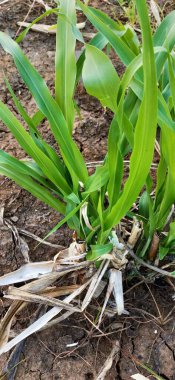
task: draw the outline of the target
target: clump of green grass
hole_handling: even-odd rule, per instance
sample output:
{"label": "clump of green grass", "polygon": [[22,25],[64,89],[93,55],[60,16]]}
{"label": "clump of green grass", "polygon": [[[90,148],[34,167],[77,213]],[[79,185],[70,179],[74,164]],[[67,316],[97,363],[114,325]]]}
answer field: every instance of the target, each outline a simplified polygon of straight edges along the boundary
{"label": "clump of green grass", "polygon": [[[76,37],[81,38],[76,26],[76,10],[75,1],[61,1],[59,9],[55,11],[58,15],[55,63],[55,96],[52,97],[45,82],[20,49],[19,45],[3,32],[0,33],[0,43],[5,50],[12,55],[17,68],[25,83],[33,96],[38,108],[37,113],[30,118],[15,95],[6,78],[7,85],[18,109],[29,129],[28,133],[6,105],[1,102],[0,117],[11,131],[21,146],[32,159],[31,163],[18,160],[1,150],[1,173],[10,177],[23,187],[65,216],[62,223],[66,221],[72,229],[76,230],[79,237],[84,239],[91,244],[103,245],[107,243],[112,229],[126,213],[136,199],[148,175],[153,154],[156,129],[157,107],[157,90],[155,60],[151,32],[145,3],[137,5],[141,21],[143,33],[143,58],[144,80],[141,85],[143,89],[143,100],[141,100],[135,116],[135,126],[131,123],[125,111],[125,103],[134,96],[128,94],[128,89],[135,76],[143,79],[140,69],[142,65],[142,54],[138,54],[139,48],[138,41],[134,32],[111,20],[104,14],[79,2],[76,3],[94,25],[100,31],[89,44],[85,44],[85,49],[77,64],[75,57]],[[104,106],[110,108],[114,114],[113,120],[109,129],[108,150],[103,166],[97,169],[94,175],[88,175],[85,161],[72,138],[72,134],[75,112],[73,97],[78,76],[81,72],[87,92],[99,99]],[[120,80],[110,60],[101,50],[109,42],[128,66],[122,79]],[[61,153],[61,157],[44,141],[38,130],[38,123],[46,117]],[[123,164],[124,156],[131,148],[133,151],[131,156],[130,175],[122,190]],[[87,204],[87,213],[89,220],[89,226],[80,217],[81,207]],[[106,207],[106,194],[108,192],[108,206]],[[151,63],[148,68],[147,61]],[[142,11],[145,17],[143,21]]]}
{"label": "clump of green grass", "polygon": [[[9,129],[31,160],[21,161],[0,149],[0,173],[10,178],[64,216],[50,234],[66,222],[87,245],[87,262],[71,264],[71,269],[61,269],[64,274],[81,267],[86,268],[89,261],[96,261],[98,269],[91,279],[77,289],[63,301],[58,309],[58,300],[50,300],[55,306],[23,333],[8,343],[0,352],[5,352],[33,332],[37,331],[52,319],[76,297],[91,283],[79,312],[85,309],[109,265],[117,268],[109,274],[109,288],[114,281],[120,289],[120,295],[114,292],[118,310],[123,311],[122,286],[121,271],[126,265],[123,249],[124,245],[119,242],[113,229],[118,225],[124,216],[135,217],[143,223],[143,232],[139,242],[137,254],[147,258],[152,242],[156,234],[160,237],[159,255],[161,259],[169,252],[173,251],[175,243],[174,222],[170,226],[167,237],[161,238],[175,199],[175,64],[174,55],[175,35],[174,31],[175,11],[167,16],[152,35],[147,7],[145,0],[135,0],[142,33],[142,41],[140,42],[133,28],[112,20],[104,13],[85,4],[79,0],[60,0],[57,9],[47,11],[44,15],[54,12],[57,16],[55,67],[55,93],[53,97],[43,79],[22,51],[19,44],[0,31],[0,43],[6,52],[11,55],[19,73],[32,95],[38,108],[37,112],[31,117],[17,98],[7,78],[5,80],[14,102],[28,129],[27,131],[23,125],[2,101],[0,101],[0,118]],[[113,118],[109,128],[107,152],[102,163],[92,175],[88,174],[86,163],[72,136],[75,116],[74,92],[81,75],[86,91],[92,96],[98,99],[104,107],[112,110]],[[59,277],[60,273],[48,273],[44,281],[40,279],[33,283],[25,285],[16,296],[16,289],[9,289],[9,296],[25,301],[33,300],[47,303],[46,296],[39,297],[35,292],[43,290],[49,286]],[[98,32],[87,45],[76,25],[76,9],[82,11]],[[38,127],[42,119],[47,119],[54,137],[59,147],[60,155],[43,139]],[[156,173],[156,188],[151,178],[150,169],[154,154],[157,126],[160,130],[160,159]],[[109,44],[126,67],[122,78],[119,77],[110,59],[103,49]],[[11,319],[7,314],[2,324],[9,330],[14,308],[16,313],[21,307],[20,301],[11,308]],[[124,157],[130,153],[129,175],[124,184]],[[76,63],[76,40],[80,40],[85,47]],[[131,212],[132,204],[137,201],[141,193],[137,212]],[[30,26],[18,37],[18,42],[22,39],[30,28]],[[7,340],[6,330],[3,330],[1,340]],[[11,274],[0,279],[5,282],[8,277],[12,281]],[[29,275],[33,276],[32,267],[29,262]],[[56,267],[54,261],[50,263],[52,270]],[[75,308],[70,304],[69,311],[74,312]],[[39,274],[43,268],[41,262],[39,266]],[[108,300],[107,294],[102,311]],[[144,264],[143,259],[138,259],[139,263]],[[157,269],[161,274],[167,272]],[[98,259],[102,260],[100,267]],[[18,270],[16,274],[19,283]]]}
{"label": "clump of green grass", "polygon": [[[23,162],[2,151],[0,155],[0,171],[65,216],[63,220],[55,229],[65,222],[78,234],[79,238],[86,240],[89,246],[96,246],[96,254],[91,253],[88,257],[95,258],[99,247],[106,245],[106,252],[112,248],[108,243],[112,229],[130,209],[146,183],[146,191],[141,198],[139,211],[145,227],[144,231],[147,242],[142,251],[143,256],[147,250],[155,232],[162,230],[175,198],[174,187],[174,109],[175,105],[174,86],[174,36],[173,32],[174,22],[174,12],[165,18],[154,35],[152,35],[145,1],[136,1],[137,11],[140,18],[142,33],[142,42],[139,41],[133,28],[114,21],[102,12],[77,1],[77,5],[98,31],[97,35],[86,45],[82,35],[76,26],[76,2],[71,1],[60,1],[59,8],[44,13],[56,13],[58,18],[56,40],[55,69],[55,96],[52,97],[45,82],[20,49],[19,45],[3,32],[0,33],[0,44],[13,58],[19,72],[35,101],[38,108],[36,114],[30,117],[15,95],[7,79],[5,81],[19,112],[28,126],[28,133],[6,105],[1,102],[0,117],[32,160]],[[101,101],[102,105],[113,111],[113,119],[109,129],[108,142],[108,150],[102,166],[92,175],[88,175],[85,161],[72,137],[75,113],[74,94],[76,86],[81,74],[87,92]],[[157,183],[154,197],[150,196],[152,189],[152,183],[149,171],[153,157],[157,123],[160,128],[160,143],[161,157],[157,172]],[[43,139],[38,129],[38,125],[46,117],[61,153],[61,158]],[[111,46],[126,67],[123,77],[119,78],[109,58],[102,50],[107,44]],[[127,152],[131,152],[129,179],[122,185],[124,158]],[[75,57],[76,39],[84,43],[85,48],[77,63]],[[84,205],[86,208],[87,218],[79,218]],[[17,40],[22,40],[29,28]]]}

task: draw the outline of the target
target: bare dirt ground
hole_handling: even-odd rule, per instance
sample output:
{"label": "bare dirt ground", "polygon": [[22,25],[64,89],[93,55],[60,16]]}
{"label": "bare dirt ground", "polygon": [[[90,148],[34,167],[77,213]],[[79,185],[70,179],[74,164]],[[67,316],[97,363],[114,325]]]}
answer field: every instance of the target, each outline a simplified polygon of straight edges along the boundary
{"label": "bare dirt ground", "polygon": [[[124,282],[126,309],[130,312],[129,316],[113,317],[106,317],[101,327],[102,333],[95,329],[89,319],[94,320],[96,315],[95,309],[99,304],[92,305],[84,315],[71,317],[64,323],[28,338],[25,344],[15,378],[25,380],[60,380],[90,380],[95,378],[110,352],[114,342],[119,339],[121,347],[120,355],[114,360],[113,365],[107,376],[108,380],[129,380],[131,375],[139,372],[149,376],[148,372],[142,368],[141,364],[145,363],[166,380],[175,380],[175,331],[172,295],[172,289],[165,280],[158,280],[148,285],[139,283],[142,278],[138,273],[137,279],[129,278]],[[29,231],[43,238],[59,220],[59,215],[8,179],[0,177],[0,199],[5,211],[5,217],[18,227]],[[76,95],[82,116],[82,120],[76,119],[74,137],[77,142],[87,161],[103,159],[106,151],[108,129],[111,116],[109,112],[105,112],[98,102],[88,96],[80,85]],[[45,79],[52,92],[54,79],[54,56],[55,36],[30,31],[21,44],[24,51]],[[32,1],[17,0],[0,6],[0,29],[14,37],[18,29],[17,22],[23,21],[31,6]],[[11,231],[4,227],[0,228],[0,275],[16,269],[25,262],[16,246]],[[1,66],[6,72],[13,88],[27,110],[29,114],[33,114],[36,106],[17,73],[10,58],[0,50],[1,60]],[[0,148],[21,159],[26,156],[4,125],[0,123]],[[30,257],[32,261],[51,260],[58,249],[40,245],[36,248],[37,244],[34,240],[25,237],[30,249]],[[90,2],[112,16],[124,19],[115,1],[110,2],[95,0]],[[21,314],[15,319],[14,326],[15,331],[19,331],[27,326],[33,318],[36,310],[30,305],[25,313]],[[67,246],[71,240],[71,232],[64,226],[49,238],[50,242]],[[3,81],[2,71],[0,71],[0,98],[16,113],[15,109]],[[41,127],[42,133],[46,140],[55,146],[53,138],[50,133],[48,125],[44,122]],[[37,3],[30,13],[26,21],[31,21],[44,11]],[[0,312],[3,317],[10,303],[2,299]],[[0,374],[9,355],[0,356]],[[123,66],[116,60],[114,63],[120,75]],[[168,2],[166,11],[173,9],[173,2]],[[68,349],[67,345],[78,342],[77,347]],[[48,23],[55,22],[54,17],[47,18]],[[90,25],[87,21],[86,27],[87,31],[91,31]]]}

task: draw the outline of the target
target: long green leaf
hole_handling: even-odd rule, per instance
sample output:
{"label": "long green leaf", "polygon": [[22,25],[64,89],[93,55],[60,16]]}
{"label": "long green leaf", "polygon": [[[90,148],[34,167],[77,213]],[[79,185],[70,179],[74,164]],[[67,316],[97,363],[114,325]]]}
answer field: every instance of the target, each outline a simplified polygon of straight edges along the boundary
{"label": "long green leaf", "polygon": [[43,172],[60,190],[64,194],[68,194],[71,192],[70,188],[65,179],[59,172],[57,168],[53,163],[37,146],[29,134],[23,127],[16,117],[12,113],[5,104],[0,101],[0,119],[5,123],[19,143],[22,148],[35,160]]}
{"label": "long green leaf", "polygon": [[131,157],[130,166],[130,172],[129,177],[125,185],[123,193],[118,201],[107,215],[104,226],[107,230],[111,229],[113,225],[118,223],[121,218],[125,215],[137,197],[141,189],[145,182],[152,161],[156,131],[157,113],[157,88],[156,71],[153,46],[148,14],[145,0],[136,0],[136,3],[141,23],[143,40],[143,57],[144,79],[144,96],[139,115],[135,131],[133,152]]}
{"label": "long green leaf", "polygon": [[171,55],[170,54],[168,61],[169,76],[169,80],[171,93],[173,104],[174,110],[175,112],[175,78],[173,64]]}
{"label": "long green leaf", "polygon": [[[54,197],[52,193],[38,183],[32,179],[30,175],[27,175],[27,170],[25,169],[25,165],[19,162],[20,163],[14,162],[14,161],[12,157],[7,158],[9,157],[6,156],[6,161],[1,155],[1,151],[0,154],[0,174],[8,177],[15,181],[16,183],[22,187],[27,190],[33,195],[38,198],[51,207],[64,215],[65,213],[65,205],[58,199]],[[28,169],[29,174],[32,173]]]}
{"label": "long green leaf", "polygon": [[21,161],[12,156],[0,149],[0,157],[1,165],[8,165],[6,164],[13,166],[14,170],[15,171],[19,172],[26,175],[26,174],[41,184],[45,187],[51,190],[60,195],[62,195],[61,194],[56,186],[47,178],[45,176],[41,170],[38,166],[34,161],[26,160]]}
{"label": "long green leaf", "polygon": [[173,48],[174,44],[175,34],[174,36],[175,24],[175,11],[173,11],[165,17],[158,28],[157,29],[153,37],[153,42],[154,46],[160,46],[164,45],[167,40],[169,45],[170,50]]}
{"label": "long green leaf", "polygon": [[[75,47],[76,39],[72,29],[72,25],[76,26],[75,0],[60,0],[60,11],[62,15],[58,16],[56,38],[56,54],[55,59],[56,69],[55,86],[55,90],[56,100],[67,122],[70,132],[72,132],[75,112],[73,98],[76,76],[76,68]],[[65,18],[62,17],[64,14]]]}
{"label": "long green leaf", "polygon": [[165,187],[165,188],[161,204],[160,203],[160,208],[157,210],[156,215],[157,220],[156,221],[157,228],[158,230],[162,230],[166,222],[166,220],[173,204],[175,200],[175,176],[173,171],[172,171],[169,166]]}
{"label": "long green leaf", "polygon": [[78,5],[86,16],[99,32],[103,34],[108,40],[124,64],[127,65],[133,60],[136,55],[133,52],[121,38],[122,37],[119,37],[117,33],[112,30],[110,26],[112,22],[113,21],[108,18],[108,25],[107,23],[103,21],[103,17],[105,17],[105,21],[107,16],[102,13],[104,12],[99,11],[96,9],[89,7],[85,5],[79,0],[77,0]]}
{"label": "long green leaf", "polygon": [[55,9],[50,9],[45,12],[30,23],[28,27],[23,30],[18,36],[16,39],[16,42],[20,43],[24,38],[32,27],[34,25],[38,22],[42,20],[44,18],[51,14],[55,13],[57,16],[59,9],[57,8],[53,8]]}
{"label": "long green leaf", "polygon": [[26,57],[22,52],[20,48],[17,43],[12,40],[9,36],[2,32],[0,32],[0,43],[6,51],[12,55],[18,70],[33,96],[41,112],[46,116],[50,123],[51,128],[56,140],[60,147],[63,158],[70,173],[73,178],[77,177],[77,185],[79,180],[85,182],[88,176],[86,166],[81,154],[78,148],[75,143],[72,139],[69,132],[65,119],[58,105],[51,95],[43,79],[30,63]]}
{"label": "long green leaf", "polygon": [[80,209],[86,201],[88,198],[88,196],[86,196],[84,200],[77,205],[79,206],[74,207],[74,209],[69,212],[59,223],[55,226],[54,227],[44,238],[44,240],[46,239],[59,229],[59,228],[74,216]]}
{"label": "long green leaf", "polygon": [[[175,121],[173,121],[167,104],[162,94],[158,88],[158,124],[161,126],[163,124],[167,126],[170,130],[175,131]],[[138,99],[142,100],[143,98],[143,86],[142,82],[139,81],[134,79],[130,85],[132,89],[138,97]]]}
{"label": "long green leaf", "polygon": [[36,135],[38,136],[36,137],[41,137],[41,136],[32,120],[27,113],[21,103],[18,99],[13,90],[11,86],[9,81],[8,81],[7,77],[4,77],[4,80],[7,87],[11,95],[15,105],[19,113],[27,124],[29,128],[31,135],[32,133]]}
{"label": "long green leaf", "polygon": [[30,134],[36,145],[50,158],[57,167],[62,176],[65,176],[65,172],[64,168],[63,163],[52,147],[44,141],[36,126],[38,126],[39,122],[43,119],[43,114],[36,112],[34,118],[29,117],[29,116],[24,108],[21,103],[16,96],[7,78],[5,76],[5,82],[8,89],[12,97],[18,111],[23,118],[24,120],[27,124],[29,128]]}
{"label": "long green leaf", "polygon": [[[165,190],[164,196],[158,213],[158,217],[157,224],[161,229],[163,223],[162,219],[164,219],[172,204],[175,200],[175,152],[174,148],[175,144],[175,130],[167,128],[167,124],[163,123],[160,124],[161,128],[161,136],[162,134],[161,142],[162,154],[167,165],[168,169],[168,173]],[[175,78],[171,56],[169,56],[168,65],[170,86],[172,97],[174,109],[175,109]],[[171,118],[168,108],[164,108],[166,114]]]}
{"label": "long green leaf", "polygon": [[121,183],[123,175],[123,159],[120,148],[121,136],[121,134],[117,121],[115,116],[111,124],[108,137],[108,159],[109,173],[108,194],[110,210],[112,208],[118,199],[120,191]]}

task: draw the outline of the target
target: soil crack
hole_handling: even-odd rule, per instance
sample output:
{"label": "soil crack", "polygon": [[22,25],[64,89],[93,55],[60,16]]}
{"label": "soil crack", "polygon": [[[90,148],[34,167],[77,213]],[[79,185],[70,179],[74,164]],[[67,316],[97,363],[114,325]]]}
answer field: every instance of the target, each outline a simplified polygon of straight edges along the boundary
{"label": "soil crack", "polygon": [[160,337],[162,341],[165,345],[171,352],[174,360],[175,362],[175,351],[167,342],[162,336],[161,334]]}

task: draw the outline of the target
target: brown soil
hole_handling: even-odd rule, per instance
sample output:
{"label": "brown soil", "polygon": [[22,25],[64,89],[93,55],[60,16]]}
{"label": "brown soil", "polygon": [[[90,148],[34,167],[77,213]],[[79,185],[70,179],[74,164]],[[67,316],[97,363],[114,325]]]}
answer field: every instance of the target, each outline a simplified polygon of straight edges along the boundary
{"label": "brown soil", "polygon": [[[94,328],[87,318],[95,319],[96,314],[94,310],[100,304],[89,307],[87,315],[77,316],[70,318],[62,325],[52,328],[27,339],[17,371],[15,379],[30,380],[56,380],[60,379],[69,380],[83,380],[94,379],[110,353],[113,343],[119,338],[121,349],[119,357],[114,360],[113,365],[106,378],[110,380],[129,380],[133,374],[142,373],[148,376],[148,371],[143,369],[140,364],[146,364],[165,379],[175,380],[175,334],[174,317],[171,288],[166,282],[158,280],[148,285],[136,283],[140,281],[139,274],[137,279],[128,279],[124,284],[126,292],[125,298],[126,308],[130,313],[128,317],[106,317],[101,327],[103,334]],[[43,238],[60,219],[59,215],[8,179],[1,177],[1,204],[5,210],[5,217],[12,221],[17,227],[27,230]],[[108,126],[111,118],[110,113],[104,111],[98,102],[88,96],[80,85],[78,89],[77,98],[83,120],[76,119],[74,137],[77,142],[87,161],[103,159],[106,151]],[[25,53],[45,79],[51,90],[53,90],[54,56],[55,37],[39,33],[30,32],[21,44]],[[24,263],[24,259],[16,247],[11,231],[3,227],[0,231],[0,275],[16,269]],[[28,1],[17,0],[0,6],[0,16],[1,30],[5,31],[13,37],[17,31],[17,22],[23,20],[27,13],[32,2]],[[26,107],[29,114],[33,114],[35,110],[35,104],[18,75],[10,58],[1,51],[1,66],[6,72],[15,92]],[[0,148],[22,159],[25,155],[4,125],[0,123]],[[36,248],[37,243],[33,239],[25,238],[29,246],[31,261],[52,259],[58,250],[41,244]],[[117,6],[115,1],[103,1],[95,0],[90,2],[112,16],[121,16],[121,9]],[[71,240],[71,232],[64,226],[49,238],[50,242],[67,246]],[[35,309],[28,307],[26,313],[19,316],[15,321],[15,330],[23,328],[32,320]],[[0,98],[8,104],[9,108],[16,112],[9,95],[6,90],[0,72]],[[42,133],[46,140],[54,146],[54,141],[47,124],[42,123]],[[31,21],[44,10],[37,4],[28,17],[27,21]],[[9,303],[2,300],[1,315],[5,314]],[[3,355],[0,359],[0,368],[3,368],[9,355]],[[122,66],[116,59],[114,63],[120,74],[122,70]],[[78,347],[68,349],[67,345],[78,341]],[[47,22],[55,21],[52,15]],[[87,22],[86,29],[90,31],[90,26]],[[134,284],[135,288],[129,290]],[[169,319],[165,317],[170,313]]]}

